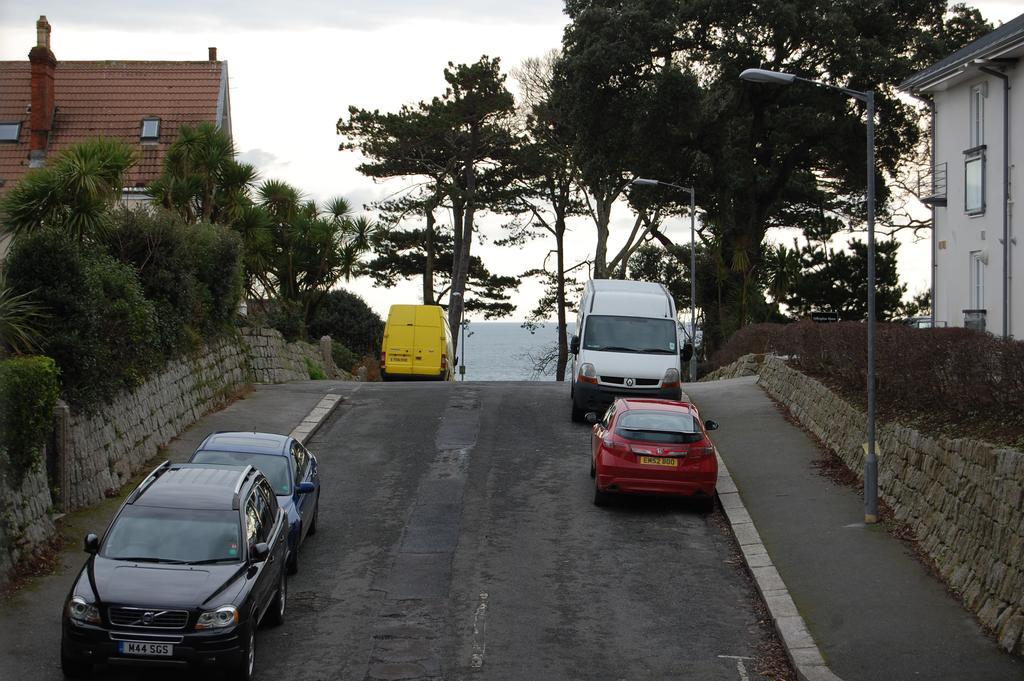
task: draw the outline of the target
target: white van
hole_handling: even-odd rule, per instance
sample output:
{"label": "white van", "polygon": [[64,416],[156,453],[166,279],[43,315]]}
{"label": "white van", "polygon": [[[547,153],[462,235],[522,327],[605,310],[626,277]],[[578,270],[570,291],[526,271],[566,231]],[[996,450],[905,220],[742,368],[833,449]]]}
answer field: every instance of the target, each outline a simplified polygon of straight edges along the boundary
{"label": "white van", "polygon": [[681,353],[688,360],[692,347],[683,348],[684,339],[677,321],[674,301],[664,285],[648,282],[598,279],[588,281],[580,304],[576,325],[577,334],[570,340],[572,421],[582,421],[588,411],[604,412],[616,397],[643,397],[679,400],[681,396]]}

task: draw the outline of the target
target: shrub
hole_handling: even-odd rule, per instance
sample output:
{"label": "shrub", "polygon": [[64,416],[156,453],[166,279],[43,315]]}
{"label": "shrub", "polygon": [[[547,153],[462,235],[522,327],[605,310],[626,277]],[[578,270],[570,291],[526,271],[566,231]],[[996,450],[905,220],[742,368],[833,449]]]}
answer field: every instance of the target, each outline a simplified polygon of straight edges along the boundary
{"label": "shrub", "polygon": [[310,339],[318,339],[324,335],[330,335],[333,341],[338,341],[358,355],[369,354],[375,356],[379,355],[385,323],[363,300],[360,296],[345,290],[335,290],[328,293],[320,304],[308,330]]}
{"label": "shrub", "polygon": [[17,239],[7,262],[8,285],[17,292],[34,291],[33,296],[49,315],[48,322],[42,329],[39,345],[42,352],[56,360],[66,398],[75,406],[91,410],[110,399],[122,389],[136,386],[146,374],[158,365],[160,359],[155,308],[145,297],[134,269],[87,243],[76,243],[50,229]]}
{"label": "shrub", "polygon": [[0,361],[0,442],[0,448],[6,453],[3,462],[16,486],[21,484],[25,475],[38,467],[42,461],[42,448],[52,428],[54,407],[59,397],[59,370],[52,358],[39,356],[25,356]]}
{"label": "shrub", "polygon": [[241,255],[239,237],[229,230],[211,225],[187,225],[171,212],[139,208],[122,212],[106,240],[107,249],[113,256],[135,268],[146,296],[156,307],[160,351],[167,358],[195,349],[197,335],[216,335],[232,325],[241,296]]}
{"label": "shrub", "polygon": [[332,357],[335,364],[338,368],[351,373],[361,358],[340,342],[332,341]]}
{"label": "shrub", "polygon": [[305,359],[310,380],[322,380],[326,379],[326,375],[321,367],[309,358]]}

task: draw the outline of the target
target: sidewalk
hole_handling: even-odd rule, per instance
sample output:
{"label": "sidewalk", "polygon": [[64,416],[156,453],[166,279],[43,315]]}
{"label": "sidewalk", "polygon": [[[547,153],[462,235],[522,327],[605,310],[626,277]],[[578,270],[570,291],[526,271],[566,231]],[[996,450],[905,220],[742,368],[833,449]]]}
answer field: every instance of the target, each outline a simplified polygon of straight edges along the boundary
{"label": "sidewalk", "polygon": [[863,525],[863,500],[852,490],[835,484],[820,475],[810,463],[819,457],[818,446],[802,430],[791,424],[757,384],[753,377],[686,385],[686,391],[701,410],[702,418],[717,420],[722,427],[712,435],[767,550],[830,669],[844,681],[898,681],[913,679],[971,681],[1024,680],[1024,660],[1007,655],[982,633],[970,614],[946,593],[943,583],[931,576],[904,543],[887,534],[883,527]]}
{"label": "sidewalk", "polygon": [[[58,651],[60,643],[60,620],[62,603],[86,556],[81,549],[81,539],[87,531],[102,532],[132,485],[126,485],[120,498],[108,500],[96,506],[72,513],[65,520],[63,531],[68,540],[66,548],[59,557],[60,567],[54,574],[38,579],[0,606],[0,659],[4,660],[0,672],[0,680],[61,678],[57,652],[41,660],[37,656],[39,650]],[[276,385],[258,385],[252,393],[222,410],[203,417],[168,445],[168,458],[175,462],[185,462],[210,432],[238,430],[290,433],[297,428],[308,433],[312,424],[305,417],[327,418],[326,407],[316,408],[327,395],[349,395],[363,384],[349,381],[303,381]]]}

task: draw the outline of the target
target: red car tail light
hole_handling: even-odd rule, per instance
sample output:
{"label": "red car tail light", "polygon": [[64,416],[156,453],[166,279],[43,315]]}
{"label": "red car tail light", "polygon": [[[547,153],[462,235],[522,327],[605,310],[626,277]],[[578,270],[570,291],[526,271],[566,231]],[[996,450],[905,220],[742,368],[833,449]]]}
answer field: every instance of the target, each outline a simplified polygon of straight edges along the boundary
{"label": "red car tail light", "polygon": [[701,458],[705,458],[710,456],[714,456],[715,451],[714,447],[710,442],[704,441],[690,446],[687,456],[694,459]]}
{"label": "red car tail light", "polygon": [[602,442],[605,449],[612,453],[621,455],[629,453],[630,447],[627,442],[617,439],[612,433],[608,433],[602,438]]}

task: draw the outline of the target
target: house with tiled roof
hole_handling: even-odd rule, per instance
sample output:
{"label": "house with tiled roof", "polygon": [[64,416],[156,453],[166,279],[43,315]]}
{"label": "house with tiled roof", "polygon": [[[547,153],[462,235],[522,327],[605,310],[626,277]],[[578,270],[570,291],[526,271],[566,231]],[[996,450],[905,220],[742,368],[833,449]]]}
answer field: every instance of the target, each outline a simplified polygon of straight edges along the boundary
{"label": "house with tiled roof", "polygon": [[[58,61],[51,47],[51,26],[44,15],[37,22],[37,44],[31,48],[28,61],[0,61],[0,195],[16,184],[30,168],[44,166],[48,158],[85,139],[101,136],[120,140],[132,146],[137,160],[125,179],[125,200],[145,200],[144,187],[161,174],[164,158],[181,125],[211,121],[231,134],[231,118],[227,62],[217,60],[216,48],[210,47],[206,61]],[[6,250],[0,243],[0,256]]]}
{"label": "house with tiled roof", "polygon": [[978,328],[1006,337],[1024,338],[1024,236],[1015,235],[1021,223],[1019,206],[1024,205],[1024,186],[1020,173],[1024,162],[1024,13],[907,79],[899,88],[929,103],[932,114],[932,171],[922,200],[932,208],[933,311],[937,323]]}

